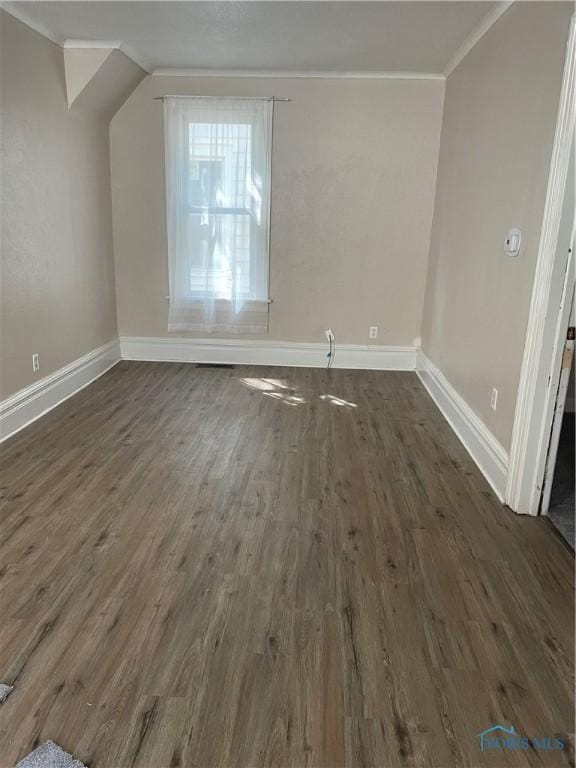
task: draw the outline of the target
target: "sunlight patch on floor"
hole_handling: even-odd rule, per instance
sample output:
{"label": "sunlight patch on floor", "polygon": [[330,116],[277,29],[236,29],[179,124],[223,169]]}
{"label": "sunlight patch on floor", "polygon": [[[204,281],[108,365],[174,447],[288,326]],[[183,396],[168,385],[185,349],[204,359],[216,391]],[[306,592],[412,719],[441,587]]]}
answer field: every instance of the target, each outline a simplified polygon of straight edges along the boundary
{"label": "sunlight patch on floor", "polygon": [[[298,391],[297,387],[290,385],[286,380],[269,378],[252,377],[238,379],[243,385],[260,393],[266,396],[290,406],[298,406],[307,402],[305,397]],[[330,393],[319,395],[320,400],[334,406],[348,408],[358,408],[357,404]]]}
{"label": "sunlight patch on floor", "polygon": [[279,389],[293,391],[296,389],[290,386],[284,381],[280,379],[260,378],[241,378],[240,381],[247,387],[261,391],[274,391]]}
{"label": "sunlight patch on floor", "polygon": [[261,392],[263,395],[279,401],[288,406],[294,407],[306,403],[305,398],[298,394],[296,388],[290,385],[285,381],[280,379],[262,378],[250,377],[252,378],[241,378],[240,380],[243,385],[251,389]]}
{"label": "sunlight patch on floor", "polygon": [[353,408],[357,408],[357,404],[331,394],[319,395],[319,399],[329,402],[333,405],[344,407]]}

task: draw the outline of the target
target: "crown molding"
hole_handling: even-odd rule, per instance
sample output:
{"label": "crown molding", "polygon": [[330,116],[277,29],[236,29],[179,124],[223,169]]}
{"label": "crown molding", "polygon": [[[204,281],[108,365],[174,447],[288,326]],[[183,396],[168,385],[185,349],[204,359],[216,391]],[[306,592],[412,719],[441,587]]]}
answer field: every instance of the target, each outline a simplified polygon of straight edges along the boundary
{"label": "crown molding", "polygon": [[74,39],[66,39],[61,46],[67,49],[121,49],[122,45],[122,41],[118,40],[112,41],[86,40]]}
{"label": "crown molding", "polygon": [[151,76],[182,77],[220,77],[243,78],[264,78],[303,79],[392,79],[445,80],[445,74],[439,73],[407,72],[403,71],[343,72],[320,72],[265,70],[237,70],[169,68],[158,68],[151,72]]}
{"label": "crown molding", "polygon": [[31,18],[22,7],[22,2],[18,5],[0,0],[0,8],[36,32],[62,48],[64,42],[43,24]]}
{"label": "crown molding", "polygon": [[282,78],[287,79],[364,79],[443,80],[452,73],[464,58],[498,20],[513,4],[514,0],[505,0],[492,9],[466,39],[449,61],[443,73],[399,71],[374,71],[368,72],[352,71],[330,72],[266,70],[240,70],[177,68],[153,68],[151,64],[143,59],[121,40],[109,41],[79,40],[63,40],[53,33],[48,27],[34,19],[26,12],[24,3],[15,4],[6,0],[0,0],[0,7],[14,17],[54,43],[64,48],[109,48],[120,51],[144,71],[155,76],[188,77]]}
{"label": "crown molding", "polygon": [[507,0],[504,2],[500,2],[484,17],[473,31],[464,41],[449,61],[444,71],[444,75],[447,77],[453,72],[460,63],[501,17],[513,4],[514,0]]}
{"label": "crown molding", "polygon": [[118,50],[135,64],[149,74],[151,69],[149,64],[144,61],[134,53],[134,51],[121,40],[109,41],[80,40],[70,39],[63,39],[54,34],[48,27],[34,19],[32,19],[23,7],[23,3],[16,5],[10,2],[4,0],[0,0],[0,8],[36,32],[62,48],[77,49],[109,49]]}
{"label": "crown molding", "polygon": [[145,62],[136,55],[130,47],[121,40],[106,41],[96,40],[67,39],[61,44],[64,49],[108,49],[117,50],[121,52],[135,64],[148,73],[150,73],[150,65]]}

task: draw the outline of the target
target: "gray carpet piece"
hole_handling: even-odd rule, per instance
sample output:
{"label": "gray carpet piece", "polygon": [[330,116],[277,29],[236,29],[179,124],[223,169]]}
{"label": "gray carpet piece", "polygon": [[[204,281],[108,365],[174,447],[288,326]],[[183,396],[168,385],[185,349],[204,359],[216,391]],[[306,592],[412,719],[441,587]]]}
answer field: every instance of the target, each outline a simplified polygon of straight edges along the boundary
{"label": "gray carpet piece", "polygon": [[0,683],[0,703],[4,702],[13,690],[13,686],[8,685],[6,684]]}
{"label": "gray carpet piece", "polygon": [[548,516],[572,549],[574,549],[576,536],[575,525],[575,511],[576,507],[575,490],[575,413],[565,413],[562,425],[556,465],[553,478],[551,496]]}
{"label": "gray carpet piece", "polygon": [[40,746],[17,763],[16,768],[86,768],[83,764],[61,748],[52,741],[47,741]]}

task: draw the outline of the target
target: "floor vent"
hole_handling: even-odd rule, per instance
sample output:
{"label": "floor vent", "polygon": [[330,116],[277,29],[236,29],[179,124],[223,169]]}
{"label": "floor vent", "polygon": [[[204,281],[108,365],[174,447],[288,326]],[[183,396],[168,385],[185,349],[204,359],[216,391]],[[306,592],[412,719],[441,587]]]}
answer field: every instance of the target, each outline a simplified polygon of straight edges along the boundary
{"label": "floor vent", "polygon": [[214,363],[196,363],[194,367],[201,368],[227,369],[233,369],[236,367],[234,364]]}

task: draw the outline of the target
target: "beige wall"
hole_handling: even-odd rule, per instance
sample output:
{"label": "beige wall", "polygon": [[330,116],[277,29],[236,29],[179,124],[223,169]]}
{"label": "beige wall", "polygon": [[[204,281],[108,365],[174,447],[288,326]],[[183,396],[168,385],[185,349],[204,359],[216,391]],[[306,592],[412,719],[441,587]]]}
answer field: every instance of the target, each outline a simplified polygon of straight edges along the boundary
{"label": "beige wall", "polygon": [[[0,398],[4,398],[117,336],[116,320],[110,189],[108,126],[114,103],[105,108],[99,87],[96,100],[91,104],[87,89],[83,105],[67,110],[63,50],[1,10],[2,225]],[[143,73],[120,53],[108,65],[114,69],[116,82],[137,84]],[[32,353],[40,353],[40,372],[32,373]]]}
{"label": "beige wall", "polygon": [[119,332],[128,336],[167,336],[167,264],[162,103],[152,98],[161,94],[272,95],[292,98],[292,102],[275,106],[271,243],[271,307],[269,339],[323,342],[323,328],[333,328],[339,342],[368,343],[368,326],[379,325],[377,344],[410,345],[419,336],[431,223],[444,85],[442,80],[281,79],[147,77],[118,112],[111,122],[112,183]]}
{"label": "beige wall", "polygon": [[[540,231],[572,3],[515,3],[458,66],[447,81],[434,219],[423,321],[423,350],[505,447],[509,449]],[[503,254],[503,238],[510,227],[521,227],[524,245],[518,259]],[[492,386],[499,390],[497,412],[489,408]]]}
{"label": "beige wall", "polygon": [[[422,334],[424,350],[507,449],[509,445],[547,178],[571,3],[515,3],[469,54],[447,80],[439,170],[434,202],[444,83],[437,80],[300,79],[147,77],[116,114],[107,133],[111,115],[124,99],[123,77],[137,81],[143,73],[118,52],[110,56],[69,112],[66,103],[63,50],[2,11],[2,192],[1,397],[5,397],[116,336],[116,306],[120,335],[167,336],[167,272],[162,107],[152,96],[168,93],[288,96],[292,102],[276,105],[272,214],[270,339],[321,342],[323,328],[332,327],[342,343],[368,343],[368,326],[379,325],[377,344],[409,344]],[[502,254],[503,235],[511,225],[522,227],[525,244],[517,260]],[[111,155],[116,284],[112,251],[109,151]],[[489,405],[492,386],[500,391],[496,414]],[[41,371],[32,374],[32,353],[40,352]]]}

